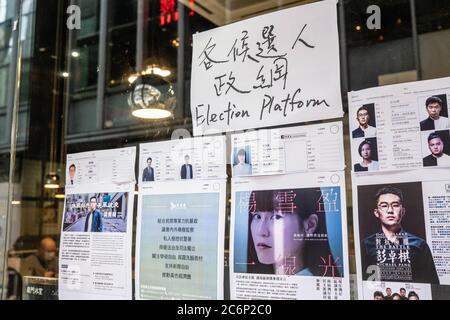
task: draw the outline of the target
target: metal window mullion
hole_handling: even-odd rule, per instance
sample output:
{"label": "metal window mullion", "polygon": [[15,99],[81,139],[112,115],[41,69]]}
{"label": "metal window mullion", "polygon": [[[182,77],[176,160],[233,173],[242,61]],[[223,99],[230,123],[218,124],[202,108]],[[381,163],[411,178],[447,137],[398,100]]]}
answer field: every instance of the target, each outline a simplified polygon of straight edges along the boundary
{"label": "metal window mullion", "polygon": [[12,141],[8,141],[12,128],[12,120],[13,110],[15,98],[15,92],[14,90],[16,83],[17,55],[18,51],[18,46],[20,34],[19,34],[21,19],[16,15],[20,14],[20,9],[21,1],[15,1],[15,5],[14,10],[15,14],[13,23],[12,27],[13,29],[11,34],[13,39],[10,61],[9,70],[9,74],[12,75],[9,79],[7,86],[7,107],[6,126],[6,130],[5,143],[9,143]]}
{"label": "metal window mullion", "polygon": [[22,52],[20,39],[21,25],[21,16],[22,0],[19,0],[15,2],[14,12],[15,12],[13,32],[13,47],[11,57],[11,65],[15,66],[11,69],[12,87],[8,86],[10,94],[8,98],[8,120],[7,127],[10,132],[10,160],[9,171],[8,194],[7,210],[6,217],[5,247],[0,249],[4,249],[5,254],[3,264],[2,300],[6,300],[8,291],[6,286],[8,281],[8,272],[7,253],[11,243],[10,237],[13,211],[12,204],[14,193],[15,169],[16,162],[17,142],[18,116],[19,111],[20,85],[20,79]]}
{"label": "metal window mullion", "polygon": [[410,11],[411,17],[412,39],[413,43],[414,61],[418,79],[416,80],[422,80],[422,75],[421,64],[419,42],[417,26],[417,20],[415,6],[415,0],[410,0]]}
{"label": "metal window mullion", "polygon": [[179,18],[177,26],[177,33],[179,44],[177,52],[177,101],[176,105],[175,116],[179,115],[184,118],[185,115],[185,104],[186,106],[185,100],[185,49],[187,45],[186,32],[186,13],[185,6],[180,2],[178,2],[178,6]]}
{"label": "metal window mullion", "polygon": [[144,65],[144,48],[145,32],[146,28],[145,23],[147,23],[146,16],[146,2],[149,0],[138,0],[137,7],[137,18],[136,41],[136,72],[142,72]]}
{"label": "metal window mullion", "polygon": [[96,123],[96,129],[100,130],[103,128],[104,106],[105,97],[106,81],[106,57],[107,53],[108,25],[108,0],[100,0],[100,17],[99,40],[98,70],[97,89],[97,97],[96,116],[97,114]]}
{"label": "metal window mullion", "polygon": [[[69,134],[69,125],[70,107],[72,96],[72,84],[71,77],[66,77],[64,85],[64,93],[65,91],[64,100],[64,109],[63,113],[64,129],[64,140]],[[66,57],[65,70],[71,74],[73,69],[72,62],[72,58],[71,54],[72,50],[76,46],[74,33],[78,31],[71,30],[67,30],[68,34],[67,38]],[[73,5],[75,4],[75,0],[71,0],[70,4]],[[63,144],[64,154],[66,148],[66,144]]]}
{"label": "metal window mullion", "polygon": [[344,2],[343,0],[340,0],[338,6],[339,37],[340,45],[339,44],[340,50],[341,76],[342,76],[341,85],[341,90],[344,94],[344,97],[348,93],[349,89],[349,76],[348,61],[346,33],[345,11]]}

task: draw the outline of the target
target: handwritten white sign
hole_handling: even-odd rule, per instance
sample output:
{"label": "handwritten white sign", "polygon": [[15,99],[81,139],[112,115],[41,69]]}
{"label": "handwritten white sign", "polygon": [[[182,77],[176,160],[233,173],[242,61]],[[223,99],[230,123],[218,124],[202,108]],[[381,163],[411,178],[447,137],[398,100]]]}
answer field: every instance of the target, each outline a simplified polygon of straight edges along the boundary
{"label": "handwritten white sign", "polygon": [[324,119],[343,117],[340,87],[340,68],[336,0],[327,0],[316,3],[283,10],[243,21],[194,35],[193,48],[191,102],[194,136],[253,128],[257,128]]}

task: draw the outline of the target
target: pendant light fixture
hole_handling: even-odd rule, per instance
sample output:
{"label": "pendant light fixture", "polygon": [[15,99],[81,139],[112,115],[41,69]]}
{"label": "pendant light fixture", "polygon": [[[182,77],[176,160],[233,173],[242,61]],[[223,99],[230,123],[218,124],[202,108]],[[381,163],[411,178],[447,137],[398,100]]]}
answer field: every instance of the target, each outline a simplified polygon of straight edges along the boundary
{"label": "pendant light fixture", "polygon": [[172,73],[163,60],[159,49],[161,44],[159,40],[161,29],[159,25],[155,24],[158,20],[153,19],[149,19],[149,15],[159,14],[159,2],[154,2],[150,3],[144,0],[138,0],[138,18],[137,22],[138,26],[137,39],[136,68],[136,72],[128,76],[128,80],[130,87],[128,98],[128,104],[131,109],[131,113],[135,118],[156,120],[161,119],[166,119],[174,116],[174,110],[176,107],[176,96],[170,78]]}
{"label": "pendant light fixture", "polygon": [[176,105],[176,97],[171,83],[155,73],[148,74],[142,75],[135,80],[128,98],[128,105],[130,106],[132,114],[135,117],[143,119],[165,119],[173,116],[173,112]]}

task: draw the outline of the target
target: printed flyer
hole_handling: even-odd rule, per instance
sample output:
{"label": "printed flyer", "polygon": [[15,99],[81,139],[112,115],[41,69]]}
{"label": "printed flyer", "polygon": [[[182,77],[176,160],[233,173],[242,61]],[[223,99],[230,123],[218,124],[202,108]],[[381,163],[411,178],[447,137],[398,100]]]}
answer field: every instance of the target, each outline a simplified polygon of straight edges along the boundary
{"label": "printed flyer", "polygon": [[265,130],[251,131],[245,133],[235,134],[231,136],[232,145],[231,158],[233,177],[284,174],[309,171],[337,171],[345,169],[343,135],[343,127],[342,122],[330,122],[321,124]]}
{"label": "printed flyer", "polygon": [[226,147],[225,136],[212,136],[210,137],[204,137],[185,139],[181,139],[150,143],[140,145],[139,182],[140,185],[152,183],[156,181],[182,180],[221,179],[226,178]]}
{"label": "printed flyer", "polygon": [[428,168],[450,167],[450,123],[448,118],[450,95],[450,78],[438,79],[384,86],[348,93],[349,103],[350,130],[352,158],[352,170],[356,173]]}
{"label": "printed flyer", "polygon": [[353,177],[353,190],[356,258],[360,299],[375,299],[382,294],[389,299],[407,299],[409,294],[422,300],[448,298],[450,291],[450,181],[445,178],[448,174],[447,169],[421,169],[413,172],[405,171],[394,173],[379,173]]}
{"label": "printed flyer", "polygon": [[67,162],[66,195],[61,233],[59,267],[59,299],[65,300],[80,299],[104,299],[109,300],[132,299],[132,272],[131,259],[134,193],[135,186],[134,167],[136,152],[136,148],[123,148],[125,149],[110,150],[68,155]]}
{"label": "printed flyer", "polygon": [[293,299],[344,300],[350,298],[350,289],[347,244],[347,233],[344,172],[322,172],[314,173],[293,174],[282,176],[258,177],[233,179],[230,259],[231,299]]}
{"label": "printed flyer", "polygon": [[136,299],[181,300],[218,300],[223,299],[225,210],[226,204],[226,180],[207,180],[203,181],[193,180],[194,181],[160,182],[143,186],[139,192],[136,249]]}

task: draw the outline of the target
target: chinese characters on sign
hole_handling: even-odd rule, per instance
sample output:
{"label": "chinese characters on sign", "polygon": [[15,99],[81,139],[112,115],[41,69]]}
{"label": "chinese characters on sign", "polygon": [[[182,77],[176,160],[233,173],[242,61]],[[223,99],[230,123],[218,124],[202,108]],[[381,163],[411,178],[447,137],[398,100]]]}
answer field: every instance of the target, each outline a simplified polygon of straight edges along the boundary
{"label": "chinese characters on sign", "polygon": [[340,96],[339,54],[336,15],[336,3],[331,0],[284,10],[194,35],[194,44],[192,69],[191,104],[194,126],[194,135],[199,135],[322,119],[342,116],[342,107]]}

